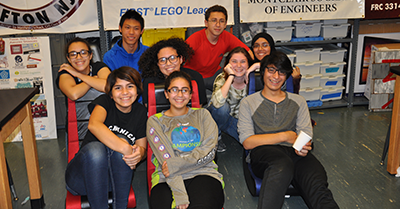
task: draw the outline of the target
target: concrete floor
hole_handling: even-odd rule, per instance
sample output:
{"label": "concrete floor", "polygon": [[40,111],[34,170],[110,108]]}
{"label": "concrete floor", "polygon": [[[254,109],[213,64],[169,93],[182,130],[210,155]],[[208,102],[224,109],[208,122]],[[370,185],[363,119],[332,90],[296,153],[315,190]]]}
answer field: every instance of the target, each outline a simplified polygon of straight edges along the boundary
{"label": "concrete floor", "polygon": [[[391,209],[400,208],[400,179],[386,173],[386,166],[380,166],[379,164],[390,118],[392,112],[369,112],[366,106],[360,106],[351,108],[337,108],[311,111],[311,117],[318,123],[314,130],[314,154],[323,164],[328,174],[329,186],[340,208],[352,208],[373,209],[380,208]],[[37,143],[44,199],[46,204],[45,209],[65,208],[65,191],[64,173],[66,165],[65,142],[65,129],[58,129],[58,139],[38,141]],[[227,151],[218,155],[218,163],[220,172],[224,175],[225,185],[225,209],[241,209],[256,208],[258,197],[252,197],[248,191],[244,180],[242,166],[242,146],[227,135],[223,135],[223,139],[227,147]],[[6,155],[14,180],[19,200],[12,203],[15,209],[30,208],[30,201],[21,206],[22,201],[29,196],[29,190],[22,147],[22,143],[6,143],[5,147]],[[146,164],[142,163],[136,170],[133,183],[136,196],[138,209],[147,209]],[[283,208],[301,209],[307,207],[299,195],[285,200]]]}

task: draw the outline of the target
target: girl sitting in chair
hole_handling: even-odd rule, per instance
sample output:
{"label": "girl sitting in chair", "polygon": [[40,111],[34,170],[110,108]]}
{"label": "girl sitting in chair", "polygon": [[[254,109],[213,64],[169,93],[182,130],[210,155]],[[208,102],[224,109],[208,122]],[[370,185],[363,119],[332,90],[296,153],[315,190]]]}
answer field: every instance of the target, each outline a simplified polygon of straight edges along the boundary
{"label": "girl sitting in chair", "polygon": [[88,131],[78,152],[67,166],[65,177],[68,191],[75,195],[87,195],[91,208],[108,208],[108,194],[110,190],[112,191],[113,203],[113,208],[127,208],[128,198],[133,172],[136,166],[145,156],[146,149],[147,145],[145,127],[147,116],[146,108],[136,101],[142,90],[142,85],[140,75],[137,71],[130,67],[122,67],[115,70],[108,76],[105,90],[107,94],[104,94],[95,99],[89,106],[89,110],[91,114],[88,127]]}
{"label": "girl sitting in chair", "polygon": [[170,109],[154,115],[148,119],[147,128],[147,138],[153,153],[152,161],[157,169],[152,176],[152,186],[150,198],[150,208],[157,209],[166,209],[177,208],[181,209],[192,208],[198,208],[219,209],[223,208],[224,198],[222,175],[217,170],[217,166],[213,161],[215,155],[217,142],[218,132],[217,126],[209,113],[206,109],[198,109],[186,107],[191,98],[192,92],[191,80],[189,75],[181,71],[175,71],[168,76],[165,82],[165,95],[171,104]]}

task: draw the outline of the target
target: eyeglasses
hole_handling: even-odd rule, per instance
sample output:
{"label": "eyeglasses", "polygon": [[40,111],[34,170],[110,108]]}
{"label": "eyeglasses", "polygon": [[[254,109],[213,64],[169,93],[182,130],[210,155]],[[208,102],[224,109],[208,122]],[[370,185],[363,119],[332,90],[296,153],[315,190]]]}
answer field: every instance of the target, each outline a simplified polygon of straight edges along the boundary
{"label": "eyeglasses", "polygon": [[179,55],[172,55],[168,57],[163,57],[159,59],[158,58],[158,63],[162,65],[168,64],[167,63],[167,61],[168,59],[170,63],[174,64],[178,62]]}
{"label": "eyeglasses", "polygon": [[269,67],[265,68],[267,69],[268,73],[273,74],[275,74],[277,71],[279,76],[284,76],[287,74],[283,72],[278,70],[277,68]]}
{"label": "eyeglasses", "polygon": [[259,44],[254,44],[253,48],[256,49],[260,48],[260,47],[264,49],[270,46],[269,44],[264,42],[265,43]]}
{"label": "eyeglasses", "polygon": [[188,95],[192,92],[191,91],[190,89],[185,87],[181,89],[177,88],[178,87],[174,87],[172,88],[167,90],[170,94],[175,95],[176,95],[180,92],[182,92],[183,95]]}
{"label": "eyeglasses", "polygon": [[216,20],[218,19],[212,19],[208,21],[212,23],[212,24],[216,24],[217,23],[221,24],[221,25],[226,23],[226,20],[224,19]]}
{"label": "eyeglasses", "polygon": [[78,57],[78,55],[81,55],[82,58],[85,58],[89,56],[90,53],[91,55],[91,51],[89,50],[81,50],[80,52],[72,51],[68,53],[68,57],[72,59],[74,59]]}

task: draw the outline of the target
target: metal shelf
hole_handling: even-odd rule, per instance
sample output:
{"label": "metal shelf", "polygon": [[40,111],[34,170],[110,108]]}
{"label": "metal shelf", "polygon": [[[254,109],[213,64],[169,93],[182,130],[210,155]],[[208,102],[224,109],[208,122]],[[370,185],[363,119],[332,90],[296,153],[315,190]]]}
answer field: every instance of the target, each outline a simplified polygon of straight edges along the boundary
{"label": "metal shelf", "polygon": [[343,39],[336,39],[328,40],[314,41],[296,42],[278,42],[274,44],[277,46],[285,46],[302,45],[322,44],[337,43],[350,43],[354,40],[350,38],[345,38]]}

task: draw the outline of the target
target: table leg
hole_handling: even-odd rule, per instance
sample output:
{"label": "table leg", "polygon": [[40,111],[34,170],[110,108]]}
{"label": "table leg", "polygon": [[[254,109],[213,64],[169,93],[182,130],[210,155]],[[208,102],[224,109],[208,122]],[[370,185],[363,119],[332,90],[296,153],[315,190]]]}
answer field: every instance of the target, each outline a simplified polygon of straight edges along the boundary
{"label": "table leg", "polygon": [[397,174],[397,169],[400,165],[400,76],[396,76],[395,90],[393,104],[392,116],[391,125],[390,139],[388,155],[387,170],[390,174]]}
{"label": "table leg", "polygon": [[32,116],[31,109],[31,105],[29,102],[25,107],[27,112],[27,116],[23,122],[21,123],[21,127],[23,142],[25,158],[29,185],[31,204],[31,208],[44,208],[44,200],[42,190],[42,186],[41,182],[39,165],[38,158],[36,142],[34,126]]}
{"label": "table leg", "polygon": [[7,167],[6,168],[5,154],[3,141],[1,141],[0,146],[0,208],[8,209],[12,209],[11,197],[9,184],[8,180]]}

